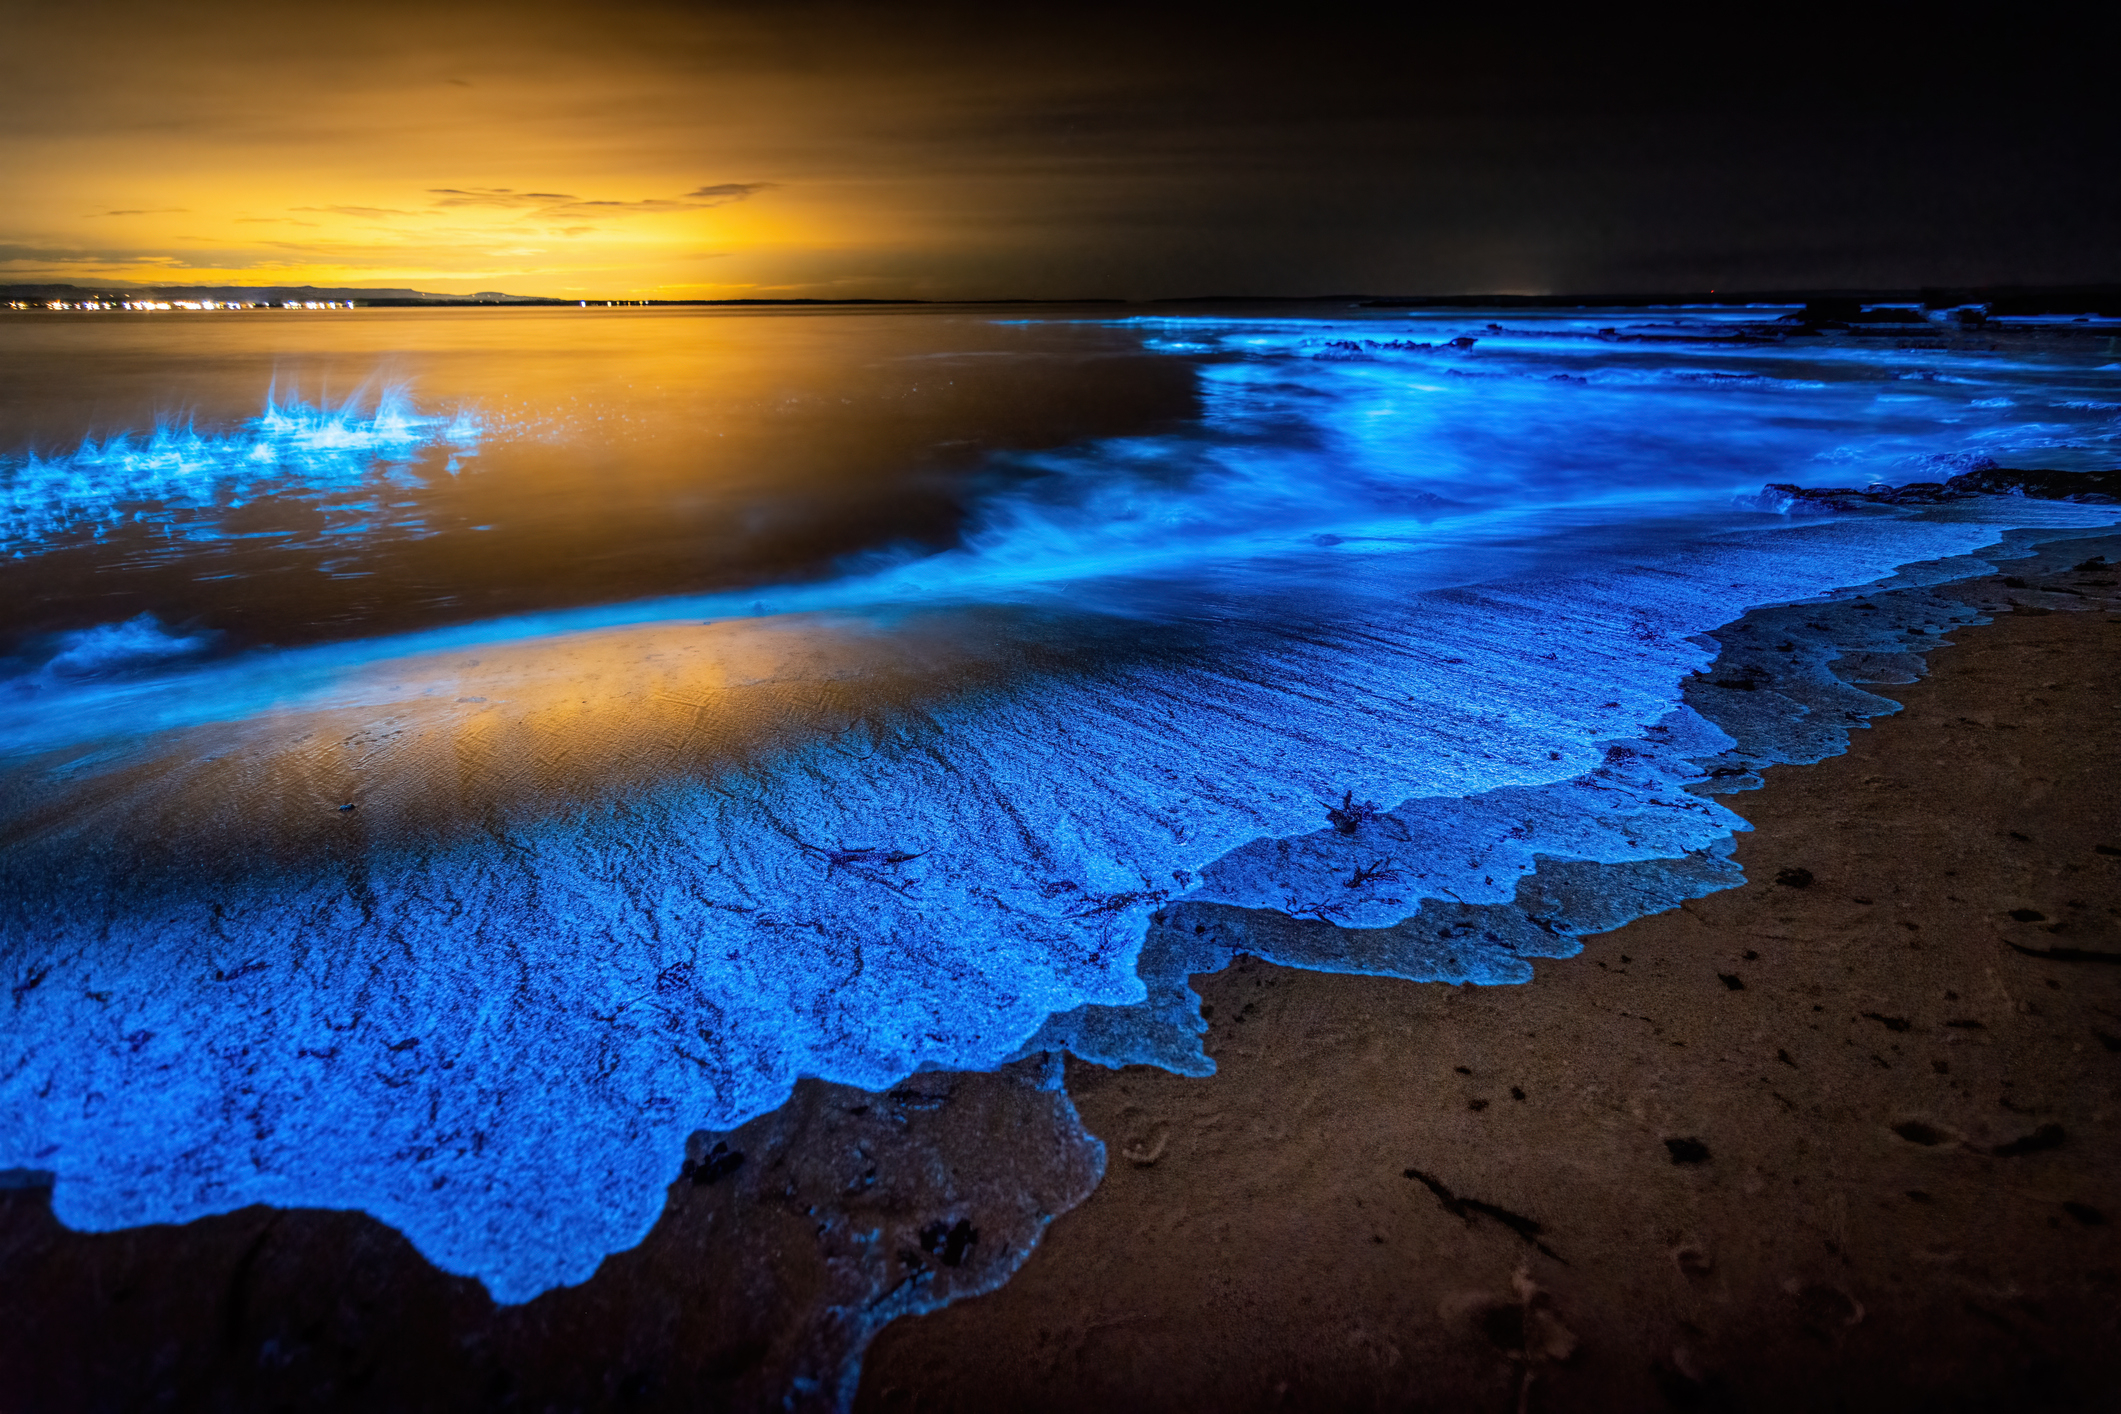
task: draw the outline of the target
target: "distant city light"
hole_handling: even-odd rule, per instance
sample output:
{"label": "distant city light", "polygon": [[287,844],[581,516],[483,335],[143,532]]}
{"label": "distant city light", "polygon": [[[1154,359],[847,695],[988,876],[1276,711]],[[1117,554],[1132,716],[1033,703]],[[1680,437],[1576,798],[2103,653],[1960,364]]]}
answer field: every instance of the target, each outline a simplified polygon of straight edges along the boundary
{"label": "distant city light", "polygon": [[243,310],[266,308],[314,310],[354,309],[358,306],[352,300],[309,301],[163,300],[108,300],[8,301],[5,307],[11,310],[45,309],[50,311],[77,312],[117,311],[152,312],[179,310],[208,311]]}

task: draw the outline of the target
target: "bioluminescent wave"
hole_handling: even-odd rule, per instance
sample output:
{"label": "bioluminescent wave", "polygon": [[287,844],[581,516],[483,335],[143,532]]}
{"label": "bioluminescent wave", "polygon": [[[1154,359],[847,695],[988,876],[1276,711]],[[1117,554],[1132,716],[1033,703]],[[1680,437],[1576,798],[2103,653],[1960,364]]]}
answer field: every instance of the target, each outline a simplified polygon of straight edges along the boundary
{"label": "bioluminescent wave", "polygon": [[[181,604],[108,640],[110,670],[72,669],[105,640],[57,638],[0,702],[0,743],[11,759],[1,862],[12,1014],[0,1075],[0,1163],[56,1172],[55,1211],[85,1228],[177,1220],[255,1202],[362,1208],[403,1229],[428,1256],[515,1301],[583,1276],[648,1229],[691,1130],[725,1129],[779,1104],[800,1075],[880,1088],[919,1068],[989,1069],[1033,1044],[1198,1070],[1166,969],[1143,980],[1150,919],[1176,902],[1233,904],[1351,931],[1503,905],[1548,862],[1715,861],[1740,821],[1703,790],[1703,760],[1733,749],[1734,731],[1684,706],[1680,684],[1716,653],[1703,634],[1760,605],[1838,598],[1920,563],[1917,582],[1979,571],[1982,554],[2118,519],[2113,506],[2000,497],[1794,516],[1757,497],[1764,482],[1910,482],[1993,461],[2101,467],[2121,437],[2110,357],[1766,339],[1744,323],[1666,314],[1622,320],[1158,321],[1103,329],[1192,373],[1194,414],[1135,433],[995,451],[956,490],[954,541],[940,549],[879,532],[828,575],[764,575],[712,592],[627,594],[199,662],[154,647],[216,630]],[[1744,745],[1763,759],[1816,759],[1879,701],[1833,684],[1773,702]],[[1524,946],[1473,931],[1444,951],[1335,964],[1485,983],[1525,980]],[[1920,608],[1877,641],[1792,629],[1790,652],[1821,671],[1841,653],[1891,654],[1951,614]],[[1080,332],[1018,325],[1022,357]],[[487,444],[482,481],[508,488],[507,448]],[[1565,919],[1540,947],[1573,949]],[[903,484],[940,484],[917,458]]]}
{"label": "bioluminescent wave", "polygon": [[51,456],[28,453],[0,460],[0,555],[35,555],[77,536],[103,536],[124,525],[153,526],[170,535],[199,540],[251,533],[222,524],[227,515],[262,497],[292,492],[326,511],[322,534],[357,536],[388,515],[390,492],[416,483],[415,460],[432,455],[450,475],[477,452],[483,427],[467,408],[446,416],[421,414],[404,386],[386,384],[371,397],[364,388],[335,405],[316,405],[272,390],[261,413],[237,429],[213,433],[188,423],[160,423],[145,438],[123,433],[101,441],[86,439],[71,453]]}

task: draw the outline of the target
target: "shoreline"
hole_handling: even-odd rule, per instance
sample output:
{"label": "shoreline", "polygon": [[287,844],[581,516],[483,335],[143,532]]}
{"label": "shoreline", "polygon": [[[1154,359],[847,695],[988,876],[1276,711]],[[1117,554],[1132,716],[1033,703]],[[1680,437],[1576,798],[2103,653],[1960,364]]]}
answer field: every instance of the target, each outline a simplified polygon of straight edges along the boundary
{"label": "shoreline", "polygon": [[[1587,987],[1616,985],[1606,952],[1645,929],[1711,913],[1737,898],[1814,903],[1835,895],[1835,871],[1811,866],[1813,886],[1764,885],[1758,853],[1771,811],[1756,808],[1877,744],[1884,732],[1856,733],[1849,754],[1800,771],[1771,767],[1768,791],[1720,798],[1761,828],[1740,838],[1738,856],[1754,881],[1742,889],[1709,896],[1586,942],[1581,957],[1537,963],[1537,985],[1474,989],[1331,972],[1296,972],[1246,957],[1222,973],[1193,982],[1211,1008],[1208,1050],[1227,1059],[1223,1074],[1200,1080],[1137,1067],[1111,1073],[1071,1060],[1066,1094],[1028,1063],[996,1076],[932,1074],[880,1096],[806,1080],[793,1103],[726,1136],[749,1135],[750,1162],[704,1178],[717,1156],[703,1143],[647,1243],[609,1259],[593,1280],[516,1307],[495,1307],[475,1282],[436,1272],[393,1231],[360,1214],[251,1209],[186,1225],[87,1235],[64,1232],[50,1219],[48,1190],[0,1190],[0,1266],[18,1305],[15,1340],[0,1349],[0,1369],[46,1379],[7,1379],[11,1386],[37,1389],[24,1408],[57,1408],[141,1398],[157,1389],[189,1389],[180,1406],[236,1396],[250,1403],[289,1397],[352,1406],[460,1408],[484,1398],[597,1403],[626,1399],[646,1407],[776,1403],[791,1375],[807,1386],[807,1403],[830,1404],[833,1379],[797,1346],[858,1350],[868,1330],[895,1315],[1000,1285],[995,1294],[887,1327],[874,1346],[860,1396],[865,1407],[994,1407],[998,1404],[1169,1403],[1213,1388],[1233,1405],[1262,1402],[1257,1388],[1182,1382],[1185,1365],[1223,1351],[1231,1370],[1252,1367],[1299,1342],[1312,1352],[1264,1387],[1284,1382],[1291,1402],[1356,1403],[1431,1397],[1446,1407],[1498,1398],[1593,1390],[1585,1370],[1606,1381],[1594,1390],[1626,1403],[1640,1394],[1729,1397],[1737,1370],[1708,1336],[1683,1336],[1647,1368],[1667,1372],[1621,1383],[1613,1353],[1630,1345],[1612,1319],[1584,1316],[1598,1301],[1564,1282],[1592,1264],[1562,1215],[1573,1206],[1515,1192],[1547,1147],[1525,1138],[1505,1139],[1499,1156],[1492,1135],[1496,1122],[1539,1114],[1548,1087],[1501,1079],[1515,1037],[1495,1030],[1485,1057],[1453,1062],[1435,1077],[1407,1061],[1407,1095],[1438,1098],[1437,1086],[1488,1086],[1481,1093],[1450,1094],[1449,1124],[1420,1130],[1442,1148],[1389,1165],[1388,1199],[1347,1187],[1376,1176],[1349,1161],[1380,1125],[1407,1119],[1390,1090],[1367,1095],[1371,1103],[1393,1102],[1358,1123],[1356,1136],[1323,1147],[1303,1136],[1303,1122],[1322,1106],[1346,1118],[1366,1091],[1333,1075],[1328,1061],[1288,1062],[1285,1056],[1326,1048],[1415,1046],[1495,1021],[1492,1017],[1528,1007],[1542,1018],[1527,1041],[1560,1034],[1595,1022],[1633,1027],[1608,999],[1594,1015],[1577,1016]],[[1403,1260],[1409,1243],[1429,1242],[1428,1259],[1396,1269],[1402,1286],[1420,1286],[1442,1267],[1493,1265],[1494,1249],[1527,1263],[1521,1289],[1515,1264],[1484,1285],[1463,1281],[1424,1306],[1390,1285],[1370,1289],[1357,1321],[1328,1328],[1304,1313],[1334,1292],[1303,1290],[1185,1251],[1150,1270],[1154,1251],[1191,1238],[1219,1202],[1232,1231],[1260,1217],[1261,1199],[1239,1200],[1246,1185],[1284,1195],[1287,1210],[1313,1211],[1361,1200],[1398,1203],[1394,1222],[1415,1223],[1406,1233],[1373,1231],[1356,1243]],[[1248,1081],[1258,1092],[1224,1107],[1267,1116],[1215,1135],[1214,1155],[1239,1160],[1238,1193],[1207,1171],[1189,1186],[1183,1177],[1194,1129],[1156,1115],[1129,1086],[1166,1093],[1173,1113],[1201,1111],[1271,1049],[1281,1059]],[[1885,1327],[1887,1307],[1826,1268],[1778,1279],[1798,1282],[1792,1301],[1832,1350],[1854,1350]],[[1710,1156],[1699,1162],[1677,1163],[1681,1151],[1650,1144],[1649,1155],[1586,1143],[1568,1171],[1586,1183],[1648,1162],[1656,1179],[1680,1178],[1714,1193],[1734,1150],[1702,1120],[1660,1137],[1702,1144]],[[1902,1149],[1959,1153],[1968,1145],[1993,1150],[2038,1139],[2044,1124],[2062,1124],[2068,1142],[2009,1155],[2024,1169],[2092,1151],[2091,1122],[2025,1118],[2024,1133],[2004,1134],[1990,1114],[1991,1128],[1978,1134],[1959,1119],[1917,1116],[1903,1121],[1945,1138],[1931,1144],[1889,1135]],[[1757,974],[1779,964],[1773,951],[1757,949],[1711,979],[1708,998],[1676,995],[1648,1027],[1714,1023],[1716,1006],[1749,1005],[1791,984]],[[1660,1249],[1653,1266],[1680,1268],[1689,1292],[1722,1290],[1748,1270],[1737,1250],[1682,1235]],[[1157,1371],[1172,1383],[1160,1397],[1139,1380],[1110,1389],[1069,1382],[1064,1341],[1032,1330],[1065,1330],[1078,1314],[1084,1317],[1076,1353],[1098,1372]],[[1197,1193],[1205,1206],[1169,1228],[1172,1238],[1145,1248],[1139,1234],[1155,1231],[1154,1208],[1131,1209],[1151,1180]],[[2044,624],[2042,633],[2075,639],[2112,621],[2107,613],[2052,615],[2042,606],[1993,626],[1964,630],[1975,645],[1999,631]],[[886,1140],[900,1143],[873,1186],[850,1200],[827,1179],[850,1147],[868,1149]],[[1326,1251],[1329,1239],[1308,1229],[1297,1238],[1269,1224],[1252,1241],[1284,1274]],[[766,1175],[790,1165],[808,1175],[806,1201],[775,1201],[765,1222],[737,1215],[767,1193]],[[1912,1046],[1915,1007],[1896,1011],[1889,996],[1856,1031],[1883,1029],[1882,1046]],[[1103,1140],[1105,1179],[1079,1210],[1061,1215],[1023,1269],[1011,1274],[1052,1214],[1070,1207],[1094,1180],[1094,1142],[1074,1122],[1078,1108],[1090,1132]],[[1217,1320],[1220,1305],[1186,1313],[1200,1290],[1217,1284],[1244,1299],[1256,1329]],[[2089,747],[2055,726],[2029,729],[2047,750],[2115,753],[2112,723]],[[1992,605],[2038,597],[1998,577],[1945,587],[1955,597],[1985,585]],[[1147,1314],[1111,1305],[1134,1271],[1156,1297]],[[2092,1195],[2061,1198],[2109,1220],[2121,1217],[2121,1197]],[[844,1243],[811,1259],[796,1248],[835,1223]],[[1892,795],[1884,817],[1904,836],[1912,828],[1907,797]],[[2011,965],[2066,967],[2065,976],[2108,970],[2046,958],[2027,962],[2013,952]],[[775,1254],[760,1270],[725,1261],[731,1241],[754,1255]],[[1292,1016],[1308,1029],[1280,1048],[1263,1041]],[[1987,1022],[1946,1038],[1959,1046],[1993,1042]],[[1831,1324],[1843,1300],[1869,1313],[1843,1330]],[[1815,783],[1797,793],[1823,811],[1835,796]],[[2079,1228],[2096,1240],[2103,1234],[2061,1207],[2060,1230]],[[1933,689],[1933,679],[1885,691],[1903,701]],[[1422,1221],[1471,1244],[1452,1255]],[[1157,1347],[1148,1328],[1160,1324],[1175,1331],[1176,1349]],[[1616,967],[1629,986],[1650,980],[1631,960]],[[2094,634],[2086,672],[2113,655]],[[1621,1293],[1672,1305],[1641,1282]],[[1115,1339],[1133,1353],[1122,1359],[1092,1347]],[[1687,1046],[1654,1052],[1666,1072]],[[859,1248],[865,1222],[889,1238]],[[1909,711],[1881,720],[1887,734],[1915,716]],[[1602,1271],[1622,1260],[1593,1243]],[[1239,1141],[1264,1124],[1264,1135],[1250,1151]],[[935,1225],[963,1210],[965,1229]],[[1673,1092],[1661,1079],[1643,1092],[1655,1097]],[[2112,1304],[2111,1289],[2078,1305]],[[1318,1360],[1340,1380],[1318,1381]],[[822,1317],[836,1335],[815,1340]],[[1367,1386],[1346,1383],[1366,1369]],[[1004,1398],[1008,1378],[1024,1385]],[[129,1312],[110,1304],[122,1292]]]}
{"label": "shoreline", "polygon": [[2121,621],[2109,574],[2058,577],[2073,598],[2040,595],[2013,574],[1950,587],[2006,611],[1931,655],[1923,680],[1887,689],[1904,709],[1851,736],[1847,753],[1804,767],[1768,767],[1765,789],[1723,799],[1754,824],[1734,853],[1749,882],[1589,938],[1577,958],[1536,961],[1531,985],[1479,989],[1293,970],[1250,958],[1196,979],[1218,1074],[1191,1078],[1070,1063],[1069,1093],[1113,1156],[1107,1178],[1003,1290],[886,1329],[866,1360],[859,1408],[1529,1408],[2092,1407],[2121,1380],[2121,1053],[2121,933],[2121,724],[2115,721]]}

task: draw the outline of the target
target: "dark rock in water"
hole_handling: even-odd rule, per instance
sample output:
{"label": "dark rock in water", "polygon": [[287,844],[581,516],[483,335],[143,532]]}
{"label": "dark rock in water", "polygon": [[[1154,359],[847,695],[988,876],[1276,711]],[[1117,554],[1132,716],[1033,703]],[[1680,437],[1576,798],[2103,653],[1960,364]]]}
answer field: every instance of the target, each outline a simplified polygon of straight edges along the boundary
{"label": "dark rock in water", "polygon": [[1852,509],[1865,505],[1931,505],[1979,495],[2018,495],[2032,499],[2057,500],[2082,504],[2106,504],[2121,502],[2121,470],[2076,472],[2047,469],[2019,469],[1987,466],[1954,476],[1945,482],[1916,482],[1898,486],[1806,488],[1790,483],[1771,483],[1766,489],[1787,498],[1793,508]]}
{"label": "dark rock in water", "polygon": [[990,1074],[924,1073],[886,1096],[806,1079],[786,1106],[725,1134],[695,1134],[661,1220],[636,1248],[609,1256],[587,1283],[498,1307],[476,1281],[436,1270],[400,1234],[362,1213],[250,1208],[188,1224],[102,1234],[65,1231],[51,1216],[49,1175],[0,1176],[0,1281],[16,1296],[0,1338],[8,1410],[157,1408],[176,1390],[180,1408],[459,1410],[486,1408],[831,1409],[851,1401],[862,1351],[885,1322],[997,1287],[1023,1262],[1051,1218],[1085,1199],[1103,1172],[1103,1146],[1083,1132],[1054,1060],[1039,1056]]}
{"label": "dark rock in water", "polygon": [[2050,469],[2018,469],[1995,467],[1970,472],[1951,478],[1946,484],[1947,489],[1958,494],[2022,495],[2034,499],[2051,499],[2078,503],[2109,504],[2121,499],[2121,468],[2104,471],[2075,472]]}
{"label": "dark rock in water", "polygon": [[1807,332],[1823,329],[1846,329],[1852,326],[1879,325],[1928,325],[1930,319],[1921,309],[1897,305],[1865,306],[1860,299],[1846,297],[1825,297],[1809,300],[1801,311],[1780,317],[1777,324],[1794,325]]}
{"label": "dark rock in water", "polygon": [[1782,317],[1783,322],[1815,327],[1826,325],[1845,324],[1859,318],[1863,312],[1862,301],[1852,298],[1825,297],[1808,301],[1800,312]]}

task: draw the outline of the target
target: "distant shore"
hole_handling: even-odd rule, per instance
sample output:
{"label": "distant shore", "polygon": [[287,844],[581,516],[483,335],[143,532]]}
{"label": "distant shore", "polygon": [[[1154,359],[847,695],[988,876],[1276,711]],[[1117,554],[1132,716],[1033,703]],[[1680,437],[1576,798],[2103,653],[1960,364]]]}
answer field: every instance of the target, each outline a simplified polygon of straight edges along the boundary
{"label": "distant shore", "polygon": [[1809,307],[1833,318],[1853,318],[1866,308],[1895,306],[1933,310],[1982,310],[1986,318],[2121,318],[2121,284],[2054,286],[1934,286],[1905,288],[1653,291],[1260,294],[1243,291],[1130,299],[1106,296],[996,296],[954,300],[901,297],[796,297],[662,298],[529,295],[490,291],[462,294],[398,288],[208,285],[105,286],[58,283],[0,284],[0,308],[43,309],[128,301],[212,301],[263,307],[293,307],[348,302],[357,307],[417,308],[520,307],[851,307],[1112,306],[1153,309],[1246,306],[1281,309],[1321,306],[1373,310],[1465,309],[1470,310]]}

